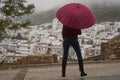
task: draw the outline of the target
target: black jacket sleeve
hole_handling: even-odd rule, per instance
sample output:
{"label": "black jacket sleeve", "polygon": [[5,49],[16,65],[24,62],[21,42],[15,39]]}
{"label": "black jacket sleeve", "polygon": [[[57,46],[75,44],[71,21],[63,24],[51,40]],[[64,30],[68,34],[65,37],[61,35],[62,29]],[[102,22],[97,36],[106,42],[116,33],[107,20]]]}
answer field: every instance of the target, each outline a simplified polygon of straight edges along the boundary
{"label": "black jacket sleeve", "polygon": [[81,30],[77,30],[77,34],[80,35],[82,34]]}

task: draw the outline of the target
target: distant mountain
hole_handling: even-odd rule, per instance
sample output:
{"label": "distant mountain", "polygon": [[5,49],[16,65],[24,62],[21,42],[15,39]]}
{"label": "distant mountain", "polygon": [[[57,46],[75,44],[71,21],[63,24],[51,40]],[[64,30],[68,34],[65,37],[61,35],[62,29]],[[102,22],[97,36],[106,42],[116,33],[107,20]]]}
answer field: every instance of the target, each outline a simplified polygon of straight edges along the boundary
{"label": "distant mountain", "polygon": [[55,10],[50,10],[46,12],[42,12],[34,14],[28,18],[33,22],[30,24],[34,25],[38,25],[43,23],[52,22],[53,18],[55,18]]}
{"label": "distant mountain", "polygon": [[[97,21],[97,23],[101,22],[110,21],[120,21],[120,6],[112,5],[101,5],[103,6],[99,5],[93,5],[92,4],[91,9],[94,13],[96,17]],[[47,12],[42,12],[34,14],[28,18],[32,21],[32,25],[37,25],[48,22],[52,22],[53,18],[55,18],[56,10],[57,9],[52,9],[54,10],[45,11]]]}
{"label": "distant mountain", "polygon": [[120,21],[120,6],[111,5],[113,6],[108,5],[104,5],[100,6],[96,5],[93,5],[91,8],[93,12],[94,12],[98,23],[101,22],[110,21],[114,21],[112,22],[116,21]]}

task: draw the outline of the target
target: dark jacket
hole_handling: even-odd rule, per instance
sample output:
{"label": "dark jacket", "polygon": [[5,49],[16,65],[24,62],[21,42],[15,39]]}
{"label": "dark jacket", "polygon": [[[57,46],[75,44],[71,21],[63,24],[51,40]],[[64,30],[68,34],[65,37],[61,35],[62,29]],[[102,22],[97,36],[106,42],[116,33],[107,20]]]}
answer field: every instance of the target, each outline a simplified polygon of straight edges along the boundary
{"label": "dark jacket", "polygon": [[67,26],[63,25],[62,34],[63,38],[66,37],[79,37],[77,36],[81,34],[81,30],[79,29],[74,29]]}

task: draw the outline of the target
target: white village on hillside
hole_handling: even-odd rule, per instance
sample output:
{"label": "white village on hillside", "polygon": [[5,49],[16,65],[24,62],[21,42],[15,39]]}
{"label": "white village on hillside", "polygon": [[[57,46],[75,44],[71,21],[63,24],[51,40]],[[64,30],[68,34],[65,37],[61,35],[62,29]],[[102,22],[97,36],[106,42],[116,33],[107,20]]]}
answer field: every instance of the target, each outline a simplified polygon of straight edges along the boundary
{"label": "white village on hillside", "polygon": [[[50,54],[56,54],[57,56],[58,61],[61,60],[63,52],[62,43],[63,41],[61,33],[62,29],[62,25],[55,17],[52,22],[34,26],[29,26],[28,28],[24,29],[23,28],[17,31],[15,31],[7,30],[6,35],[9,37],[4,38],[0,43],[0,62],[4,60],[4,61],[11,62],[15,61],[20,58],[25,56],[32,55],[38,55],[47,54],[48,51],[48,49]],[[101,22],[103,23],[96,24],[93,26],[91,28],[82,30],[82,35],[79,35],[78,38],[81,48],[82,55],[84,59],[89,57],[96,56],[101,54],[101,44],[102,42],[106,42],[116,36],[120,34],[120,22]],[[77,59],[75,52],[72,47],[71,47],[69,51],[69,58],[76,59]],[[19,36],[23,38],[25,39],[14,39],[15,36]]]}

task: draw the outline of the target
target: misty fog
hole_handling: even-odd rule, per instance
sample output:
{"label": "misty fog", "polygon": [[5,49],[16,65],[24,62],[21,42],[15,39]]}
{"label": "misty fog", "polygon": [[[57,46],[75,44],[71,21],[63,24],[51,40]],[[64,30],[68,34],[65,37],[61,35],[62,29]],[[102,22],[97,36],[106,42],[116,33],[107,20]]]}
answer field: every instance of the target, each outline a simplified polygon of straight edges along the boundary
{"label": "misty fog", "polygon": [[38,12],[47,11],[51,9],[58,8],[66,4],[71,3],[77,3],[75,2],[85,4],[87,6],[91,7],[91,5],[96,5],[94,4],[99,5],[105,5],[103,4],[108,5],[119,5],[120,4],[120,0],[26,0],[30,3],[33,3],[34,4],[36,8],[35,7],[35,12]]}

